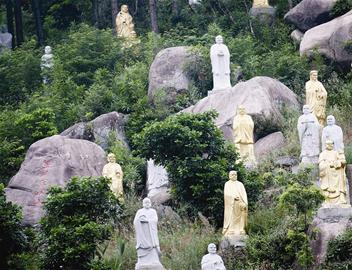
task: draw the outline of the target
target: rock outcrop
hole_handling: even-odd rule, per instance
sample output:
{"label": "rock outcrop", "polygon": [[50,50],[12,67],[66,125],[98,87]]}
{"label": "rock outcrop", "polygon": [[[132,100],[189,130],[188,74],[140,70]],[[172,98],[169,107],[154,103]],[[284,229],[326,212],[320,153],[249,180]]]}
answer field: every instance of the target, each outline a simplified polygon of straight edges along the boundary
{"label": "rock outcrop", "polygon": [[331,21],[313,28],[307,31],[304,35],[302,40],[300,44],[300,55],[306,55],[311,56],[315,49],[321,54],[331,60],[341,64],[342,65],[350,68],[352,60],[352,30],[352,10],[346,14]]}
{"label": "rock outcrop", "polygon": [[82,139],[91,141],[96,143],[106,150],[108,146],[108,142],[109,136],[113,135],[119,140],[128,148],[127,140],[125,136],[125,126],[128,118],[126,115],[116,112],[109,112],[111,113],[104,114],[89,122],[81,122],[74,125],[62,132],[60,135],[65,136],[69,138],[76,139]]}
{"label": "rock outcrop", "polygon": [[2,49],[5,48],[11,49],[12,47],[12,34],[8,33],[0,33],[0,53]]}
{"label": "rock outcrop", "polygon": [[151,200],[154,205],[158,205],[167,202],[171,197],[169,191],[169,186],[168,175],[166,169],[162,166],[156,165],[153,160],[148,160],[147,165],[147,190],[148,196]]}
{"label": "rock outcrop", "polygon": [[[243,105],[246,109],[247,113],[253,117],[257,128],[261,125],[276,125],[283,118],[280,110],[285,106],[290,107],[294,109],[298,109],[299,105],[297,100],[297,96],[287,87],[277,80],[267,77],[256,77],[244,82],[240,82],[233,87],[225,90],[213,91],[213,93],[199,101],[194,105],[182,111],[183,112],[194,113],[201,113],[206,111],[215,110],[219,113],[215,123],[223,132],[226,139],[233,140],[232,123],[238,107],[239,105]],[[259,140],[258,134],[255,134]]]}
{"label": "rock outcrop", "polygon": [[338,0],[303,0],[293,8],[285,15],[284,19],[288,22],[294,24],[298,28],[303,31],[305,31],[330,20],[329,14],[332,9],[337,1]]}
{"label": "rock outcrop", "polygon": [[176,99],[177,94],[189,91],[190,83],[191,82],[186,70],[188,65],[196,60],[197,58],[196,54],[191,52],[191,47],[186,47],[182,46],[180,47],[173,47],[164,49],[157,54],[150,68],[149,75],[149,82],[148,97],[152,102],[160,90],[165,91],[165,97],[166,103],[172,104]]}
{"label": "rock outcrop", "polygon": [[254,149],[257,162],[259,162],[267,155],[279,150],[286,145],[286,141],[284,135],[280,132],[275,132],[262,138],[255,143]]}
{"label": "rock outcrop", "polygon": [[42,205],[46,198],[46,192],[50,186],[64,186],[69,179],[74,176],[101,176],[102,169],[106,162],[105,153],[102,148],[95,144],[85,140],[71,139],[58,135],[57,135],[40,140],[31,145],[28,151],[19,171],[11,180],[6,190],[5,188],[7,200],[15,203],[21,206],[23,210],[23,223],[26,225],[33,225],[38,223],[43,214]]}

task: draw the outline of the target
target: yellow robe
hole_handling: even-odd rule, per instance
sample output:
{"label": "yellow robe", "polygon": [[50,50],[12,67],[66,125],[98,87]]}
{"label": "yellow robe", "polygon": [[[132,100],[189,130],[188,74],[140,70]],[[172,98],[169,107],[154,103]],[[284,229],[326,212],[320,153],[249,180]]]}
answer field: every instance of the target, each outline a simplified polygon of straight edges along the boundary
{"label": "yellow robe", "polygon": [[253,3],[253,7],[268,7],[269,5],[269,4],[268,0],[254,0]]}
{"label": "yellow robe", "polygon": [[325,122],[326,114],[325,116],[327,97],[327,92],[322,83],[318,81],[308,81],[305,86],[306,90],[306,104],[309,105],[312,112],[317,118],[320,124],[320,125],[324,126]]}
{"label": "yellow robe", "polygon": [[248,208],[248,204],[247,195],[244,187],[242,183],[236,180],[236,181],[229,180],[225,183],[224,192],[224,215],[223,234],[224,236],[241,235],[245,235],[245,229],[247,225]]}
{"label": "yellow robe", "polygon": [[123,172],[120,165],[116,163],[107,163],[103,168],[102,176],[112,179],[110,186],[110,188],[115,195],[116,196],[120,198],[122,198],[123,194]]}
{"label": "yellow robe", "polygon": [[116,32],[118,37],[131,38],[132,38],[135,36],[133,20],[132,16],[127,12],[128,13],[122,12],[120,11],[116,17]]}

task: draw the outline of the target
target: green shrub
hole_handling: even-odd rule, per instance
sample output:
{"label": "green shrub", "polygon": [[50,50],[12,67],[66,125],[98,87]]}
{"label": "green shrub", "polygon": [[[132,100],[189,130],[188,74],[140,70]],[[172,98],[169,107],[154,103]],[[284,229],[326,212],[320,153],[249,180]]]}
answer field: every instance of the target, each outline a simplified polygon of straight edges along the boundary
{"label": "green shrub", "polygon": [[338,0],[335,4],[333,8],[330,12],[331,17],[335,18],[343,15],[350,11],[352,8],[352,1],[350,0]]}
{"label": "green shrub", "polygon": [[53,269],[73,269],[78,270],[91,269],[90,266],[95,257],[97,245],[108,239],[111,235],[114,224],[121,214],[121,209],[116,198],[111,191],[108,184],[109,180],[103,177],[97,178],[93,178],[85,177],[81,178],[73,177],[69,183],[64,188],[58,187],[52,187],[48,193],[48,198],[44,206],[46,214],[41,221],[41,268],[46,270]]}

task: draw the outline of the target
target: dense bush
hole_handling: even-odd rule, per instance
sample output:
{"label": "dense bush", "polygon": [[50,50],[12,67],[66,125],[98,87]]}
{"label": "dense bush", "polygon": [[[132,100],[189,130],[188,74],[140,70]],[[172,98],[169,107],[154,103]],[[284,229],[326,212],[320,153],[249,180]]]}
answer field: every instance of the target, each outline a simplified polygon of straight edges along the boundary
{"label": "dense bush", "polygon": [[47,200],[44,206],[46,214],[41,221],[41,268],[46,270],[53,269],[71,269],[79,270],[90,269],[91,264],[95,258],[97,245],[110,237],[114,226],[114,222],[118,220],[121,213],[121,209],[116,198],[111,191],[108,184],[109,180],[105,178],[79,178],[73,177],[65,188],[57,187],[52,187],[49,191]]}

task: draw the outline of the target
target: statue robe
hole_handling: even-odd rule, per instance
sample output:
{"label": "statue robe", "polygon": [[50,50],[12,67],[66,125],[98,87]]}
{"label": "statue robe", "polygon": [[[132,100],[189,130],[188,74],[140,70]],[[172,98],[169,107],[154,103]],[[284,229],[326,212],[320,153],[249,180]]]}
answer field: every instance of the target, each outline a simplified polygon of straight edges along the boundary
{"label": "statue robe", "polygon": [[215,254],[206,254],[208,255],[204,255],[201,262],[201,270],[226,270],[222,259],[219,255]]}
{"label": "statue robe", "polygon": [[163,269],[160,263],[159,258],[159,243],[157,226],[158,220],[157,214],[155,210],[151,208],[147,209],[143,208],[138,210],[135,216],[133,224],[135,229],[136,237],[136,247],[138,259],[136,270],[140,266],[143,270],[143,266],[152,265],[160,266],[156,269]]}
{"label": "statue robe", "polygon": [[333,141],[334,143],[334,150],[339,152],[344,151],[343,134],[341,127],[340,127],[336,125],[331,125],[333,126],[327,126],[323,128],[322,135],[322,149],[326,149],[326,141],[329,140]]}
{"label": "statue robe", "polygon": [[343,153],[339,153],[334,150],[324,150],[319,157],[319,172],[321,187],[323,193],[326,197],[325,203],[332,205],[346,204],[347,187],[346,180],[344,164],[346,163]]}
{"label": "statue robe", "polygon": [[253,3],[253,7],[269,7],[269,3],[268,0],[254,0]]}
{"label": "statue robe", "polygon": [[223,234],[224,236],[239,235],[245,235],[245,227],[247,226],[248,206],[247,194],[243,185],[241,182],[229,180],[225,183],[224,192],[224,215]]}
{"label": "statue robe", "polygon": [[227,46],[223,44],[215,44],[211,46],[210,55],[212,67],[213,79],[213,90],[218,90],[222,89],[231,88],[230,77],[230,54]]}
{"label": "statue robe", "polygon": [[322,83],[318,81],[308,81],[305,86],[306,90],[306,104],[310,106],[310,108],[315,116],[316,116],[321,126],[323,126],[324,125],[326,116],[325,115],[327,96],[327,92]]}
{"label": "statue robe", "polygon": [[111,178],[112,182],[111,180],[110,188],[114,194],[118,197],[122,197],[123,195],[123,172],[120,165],[116,163],[108,163],[103,167],[103,171],[102,174],[104,177]]}
{"label": "statue robe", "polygon": [[134,28],[133,19],[131,15],[127,12],[127,13],[121,11],[117,14],[116,19],[116,32],[118,37],[122,37],[126,38],[133,37],[134,35]]}
{"label": "statue robe", "polygon": [[254,146],[253,132],[254,128],[254,123],[252,119],[249,115],[241,115],[239,114],[234,117],[233,123],[234,141],[235,145],[239,151],[241,159],[248,162],[255,163]]}
{"label": "statue robe", "polygon": [[318,158],[320,151],[320,126],[318,121],[316,117],[311,113],[306,115],[304,114],[299,117],[297,125],[301,147],[301,155],[302,163],[318,163]]}

